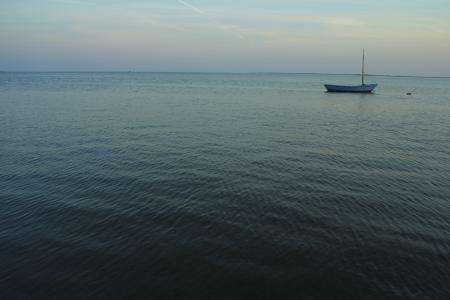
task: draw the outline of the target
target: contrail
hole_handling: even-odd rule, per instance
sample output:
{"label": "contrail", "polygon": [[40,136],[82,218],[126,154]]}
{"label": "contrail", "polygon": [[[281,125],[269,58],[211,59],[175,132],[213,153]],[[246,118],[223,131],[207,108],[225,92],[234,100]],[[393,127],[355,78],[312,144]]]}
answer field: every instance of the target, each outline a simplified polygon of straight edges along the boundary
{"label": "contrail", "polygon": [[205,12],[198,8],[182,0],[178,0],[179,3],[188,8],[200,14],[205,14]]}
{"label": "contrail", "polygon": [[210,16],[204,11],[191,4],[188,3],[183,0],[177,0],[180,4],[194,11],[199,14],[203,15],[210,23],[216,27],[220,28],[222,30],[230,32],[236,36],[238,38],[244,40],[245,36],[243,35],[234,28],[231,26],[226,25],[214,19]]}

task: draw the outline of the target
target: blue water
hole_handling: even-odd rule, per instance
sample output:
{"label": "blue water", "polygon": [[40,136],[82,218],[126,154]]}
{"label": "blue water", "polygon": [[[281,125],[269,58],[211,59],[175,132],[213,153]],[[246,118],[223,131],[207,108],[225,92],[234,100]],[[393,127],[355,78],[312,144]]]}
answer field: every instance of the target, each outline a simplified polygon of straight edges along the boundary
{"label": "blue water", "polygon": [[334,94],[324,93],[323,83],[358,83],[358,76],[274,74],[58,73],[0,73],[0,299],[7,299],[307,299],[450,299],[450,78],[371,77],[365,80],[380,84],[373,95]]}

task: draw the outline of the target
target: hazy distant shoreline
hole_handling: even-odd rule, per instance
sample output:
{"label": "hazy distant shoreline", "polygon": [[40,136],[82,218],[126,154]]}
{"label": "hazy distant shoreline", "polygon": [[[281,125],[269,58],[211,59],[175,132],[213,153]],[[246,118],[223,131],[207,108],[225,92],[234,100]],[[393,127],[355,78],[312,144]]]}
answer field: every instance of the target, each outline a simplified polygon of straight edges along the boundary
{"label": "hazy distant shoreline", "polygon": [[[133,73],[146,74],[144,73],[153,74],[159,74],[157,73],[166,74],[213,74],[246,75],[284,75],[282,74],[291,75],[323,75],[346,76],[360,76],[360,73],[328,73],[306,72],[223,72],[201,71],[194,71],[190,72],[186,71],[0,71],[0,74],[11,73],[34,73],[38,74],[47,73],[53,73],[57,74],[68,73],[97,73],[101,74],[108,73],[116,73],[120,74]],[[365,74],[366,76],[379,77],[400,77],[423,78],[450,78],[450,76],[420,75],[403,75],[381,74]]]}

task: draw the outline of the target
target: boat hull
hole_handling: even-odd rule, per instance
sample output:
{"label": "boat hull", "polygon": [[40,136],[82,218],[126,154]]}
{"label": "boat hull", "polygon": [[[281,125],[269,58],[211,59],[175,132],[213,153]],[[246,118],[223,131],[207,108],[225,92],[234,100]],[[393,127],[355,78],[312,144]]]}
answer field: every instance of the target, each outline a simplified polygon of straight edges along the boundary
{"label": "boat hull", "polygon": [[325,88],[326,88],[328,92],[345,93],[372,93],[372,92],[377,86],[377,84],[367,84],[355,86],[334,85],[329,84],[325,84]]}

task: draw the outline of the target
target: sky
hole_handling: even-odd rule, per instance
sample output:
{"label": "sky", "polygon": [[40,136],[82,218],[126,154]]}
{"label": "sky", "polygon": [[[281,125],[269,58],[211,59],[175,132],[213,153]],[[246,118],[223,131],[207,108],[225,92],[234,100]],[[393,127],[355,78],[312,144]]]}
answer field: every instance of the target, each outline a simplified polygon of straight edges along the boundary
{"label": "sky", "polygon": [[99,71],[232,72],[359,73],[362,48],[366,48],[366,72],[373,74],[441,76],[450,76],[450,0],[286,0],[231,0],[225,1],[209,0],[0,0],[0,70],[9,71]]}

